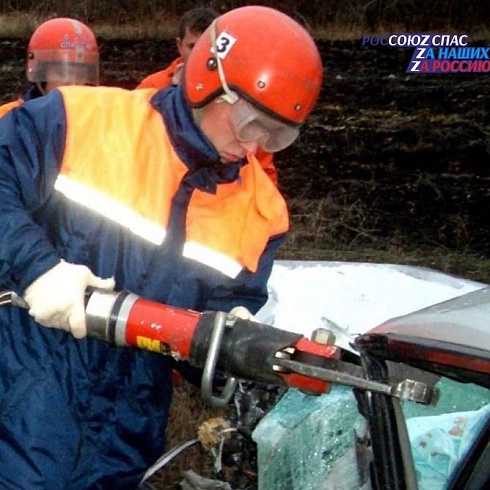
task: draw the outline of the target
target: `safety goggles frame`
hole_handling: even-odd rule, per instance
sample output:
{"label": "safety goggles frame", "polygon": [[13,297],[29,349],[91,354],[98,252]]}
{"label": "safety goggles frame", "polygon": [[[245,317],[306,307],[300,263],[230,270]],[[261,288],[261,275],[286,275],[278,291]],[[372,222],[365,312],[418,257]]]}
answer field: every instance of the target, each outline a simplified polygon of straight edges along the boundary
{"label": "safety goggles frame", "polygon": [[288,125],[268,115],[240,96],[228,86],[221,60],[217,47],[217,38],[216,27],[218,19],[215,19],[211,25],[210,32],[212,50],[216,57],[217,68],[220,80],[224,93],[221,97],[222,100],[232,105],[231,118],[231,122],[237,139],[242,142],[248,142],[257,141],[261,148],[266,151],[271,153],[279,151],[289,146],[296,140],[299,135],[299,127]]}
{"label": "safety goggles frame", "polygon": [[296,140],[299,135],[299,128],[288,125],[274,118],[259,110],[249,102],[243,98],[239,98],[232,106],[230,113],[230,121],[237,140],[245,143],[252,142],[257,142],[262,149],[271,153],[279,151],[289,146]]}

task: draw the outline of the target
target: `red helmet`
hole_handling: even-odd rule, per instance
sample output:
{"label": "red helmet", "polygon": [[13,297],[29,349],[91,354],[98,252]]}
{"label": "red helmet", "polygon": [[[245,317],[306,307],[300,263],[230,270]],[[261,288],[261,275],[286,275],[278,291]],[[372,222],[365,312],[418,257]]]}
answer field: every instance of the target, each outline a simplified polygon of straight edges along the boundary
{"label": "red helmet", "polygon": [[299,125],[304,122],[316,103],[322,83],[322,61],[315,42],[305,29],[290,17],[274,9],[260,6],[244,6],[230,11],[218,17],[201,36],[194,47],[186,64],[184,78],[184,88],[186,97],[191,107],[198,108],[206,104],[219,95],[231,91],[246,99],[258,108],[291,125]]}
{"label": "red helmet", "polygon": [[27,55],[27,79],[31,82],[39,83],[51,81],[54,77],[60,84],[73,85],[98,85],[99,79],[99,52],[96,39],[92,31],[80,21],[68,18],[57,18],[46,21],[37,28],[30,39]]}

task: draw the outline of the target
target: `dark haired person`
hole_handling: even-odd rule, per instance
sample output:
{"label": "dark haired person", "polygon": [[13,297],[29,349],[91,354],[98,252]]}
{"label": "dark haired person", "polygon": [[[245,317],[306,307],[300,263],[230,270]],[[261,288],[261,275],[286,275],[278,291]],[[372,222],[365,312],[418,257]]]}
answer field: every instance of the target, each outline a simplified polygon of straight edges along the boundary
{"label": "dark haired person", "polygon": [[161,88],[180,83],[183,65],[189,56],[192,49],[201,35],[219,14],[215,9],[204,7],[200,7],[186,11],[182,16],[179,23],[178,36],[176,39],[176,44],[179,55],[169,66],[144,78],[136,88]]}

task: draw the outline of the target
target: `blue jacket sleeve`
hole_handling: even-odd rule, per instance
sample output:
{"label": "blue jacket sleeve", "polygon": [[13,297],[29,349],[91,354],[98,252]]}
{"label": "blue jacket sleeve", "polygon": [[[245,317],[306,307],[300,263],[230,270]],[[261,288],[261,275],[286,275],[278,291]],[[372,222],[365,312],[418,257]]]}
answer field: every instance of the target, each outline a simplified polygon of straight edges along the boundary
{"label": "blue jacket sleeve", "polygon": [[56,90],[47,95],[28,102],[6,114],[0,121],[0,284],[21,294],[35,279],[58,263],[60,258],[41,227],[36,224],[32,218],[32,214],[39,210],[52,194],[56,178],[58,174],[64,150],[66,130],[66,117],[61,94]]}

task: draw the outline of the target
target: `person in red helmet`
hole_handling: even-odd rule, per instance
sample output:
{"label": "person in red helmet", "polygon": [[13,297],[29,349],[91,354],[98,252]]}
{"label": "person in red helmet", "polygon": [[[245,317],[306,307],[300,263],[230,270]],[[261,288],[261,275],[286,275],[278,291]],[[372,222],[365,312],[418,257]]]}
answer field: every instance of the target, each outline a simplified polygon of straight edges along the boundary
{"label": "person in red helmet", "polygon": [[162,90],[127,90],[111,87],[63,86],[9,111],[0,121],[0,280],[2,288],[13,291],[27,302],[28,310],[7,306],[0,308],[0,431],[0,487],[18,490],[71,490],[134,489],[165,448],[165,431],[171,399],[173,360],[162,345],[157,352],[114,347],[87,335],[84,311],[85,290],[88,286],[129,291],[146,299],[196,311],[231,311],[242,318],[256,313],[267,301],[267,284],[277,251],[289,231],[287,203],[253,156],[260,146],[273,153],[292,144],[315,105],[322,83],[322,62],[312,37],[290,17],[270,7],[246,6],[224,13],[200,36],[184,68],[182,83]]}
{"label": "person in red helmet", "polygon": [[67,18],[55,18],[42,23],[33,33],[28,44],[26,66],[26,78],[30,85],[28,90],[19,99],[0,106],[0,117],[12,108],[16,107],[24,102],[44,95],[56,87],[67,85],[99,85],[99,51],[96,39],[92,31],[84,24],[78,20]]}
{"label": "person in red helmet", "polygon": [[[184,65],[197,41],[202,34],[219,15],[214,9],[205,7],[199,7],[186,11],[182,16],[179,24],[178,35],[176,41],[179,57],[174,60],[164,69],[151,74],[146,77],[137,85],[136,89],[152,88],[157,89],[165,88],[172,85],[176,85],[180,83],[182,76]],[[256,156],[263,169],[273,182],[278,186],[278,176],[272,153],[259,148]]]}

